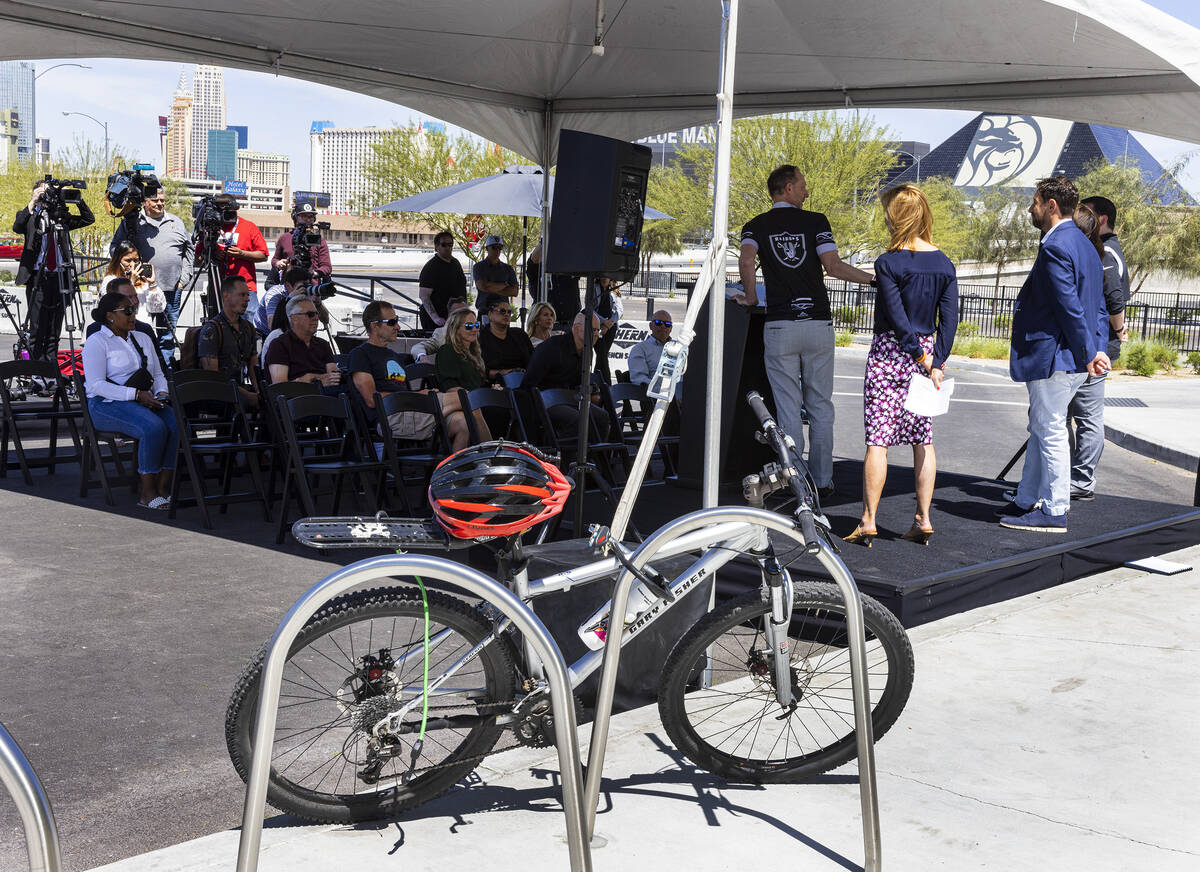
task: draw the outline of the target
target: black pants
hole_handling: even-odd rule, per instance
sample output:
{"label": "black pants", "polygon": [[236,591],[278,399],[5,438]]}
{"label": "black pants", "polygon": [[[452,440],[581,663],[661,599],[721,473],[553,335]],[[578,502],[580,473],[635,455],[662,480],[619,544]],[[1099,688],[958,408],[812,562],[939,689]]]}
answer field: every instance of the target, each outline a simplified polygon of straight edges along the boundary
{"label": "black pants", "polygon": [[28,337],[30,359],[46,361],[57,364],[57,350],[65,315],[65,299],[61,287],[61,274],[56,272],[45,272],[39,281],[37,274],[30,278],[26,289]]}
{"label": "black pants", "polygon": [[594,364],[595,370],[601,376],[605,383],[611,385],[613,381],[610,370],[609,352],[615,340],[617,329],[615,326],[597,340],[594,347],[595,360]]}

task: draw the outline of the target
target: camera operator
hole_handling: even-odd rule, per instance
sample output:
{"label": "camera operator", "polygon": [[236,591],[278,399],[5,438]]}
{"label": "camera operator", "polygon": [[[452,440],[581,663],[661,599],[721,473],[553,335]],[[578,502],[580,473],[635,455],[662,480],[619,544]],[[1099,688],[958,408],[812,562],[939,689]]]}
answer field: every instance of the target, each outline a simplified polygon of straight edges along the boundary
{"label": "camera operator", "polygon": [[238,203],[232,194],[221,194],[213,197],[212,204],[224,212],[225,217],[213,256],[222,264],[222,277],[239,276],[245,280],[250,291],[250,301],[245,315],[252,323],[258,307],[256,264],[269,258],[269,250],[259,228],[251,222],[237,215]]}
{"label": "camera operator", "polygon": [[29,204],[17,213],[12,230],[25,236],[16,281],[26,285],[29,359],[56,362],[57,349],[66,307],[65,294],[76,290],[66,286],[69,282],[69,252],[60,250],[59,241],[51,230],[55,221],[68,232],[94,224],[94,215],[81,196],[75,203],[78,213],[71,214],[63,197],[63,189],[44,180],[35,183]]}
{"label": "camera operator", "polygon": [[[306,245],[302,235],[317,224],[317,211],[311,203],[301,203],[294,207],[291,214],[294,224],[293,231],[282,233],[277,241],[271,264],[272,269],[268,279],[268,284],[275,284],[290,266],[297,266],[308,270],[318,277],[319,282],[330,275],[332,271],[331,259],[327,242],[322,238],[315,242]],[[307,249],[307,263],[299,263],[295,257],[298,241],[301,248]]]}
{"label": "camera operator", "polygon": [[169,362],[174,353],[176,343],[175,330],[178,322],[183,288],[188,287],[192,279],[193,259],[191,237],[184,222],[176,215],[166,212],[163,187],[148,184],[141,210],[129,213],[119,224],[109,247],[110,255],[114,255],[121,242],[129,242],[135,247],[142,263],[151,265],[159,290],[164,294],[166,306],[161,325],[168,328],[163,338],[162,345],[165,358]]}

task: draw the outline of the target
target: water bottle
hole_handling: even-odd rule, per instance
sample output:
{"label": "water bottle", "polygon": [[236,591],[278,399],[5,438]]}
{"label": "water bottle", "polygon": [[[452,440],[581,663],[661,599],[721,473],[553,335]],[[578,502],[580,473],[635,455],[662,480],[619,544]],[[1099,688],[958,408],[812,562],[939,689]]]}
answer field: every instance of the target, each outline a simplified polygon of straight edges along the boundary
{"label": "water bottle", "polygon": [[[577,634],[589,650],[599,650],[606,644],[610,613],[610,606],[606,604],[594,613],[578,627]],[[659,598],[640,581],[636,579],[630,590],[625,617],[625,627],[627,628],[644,612],[653,605]]]}

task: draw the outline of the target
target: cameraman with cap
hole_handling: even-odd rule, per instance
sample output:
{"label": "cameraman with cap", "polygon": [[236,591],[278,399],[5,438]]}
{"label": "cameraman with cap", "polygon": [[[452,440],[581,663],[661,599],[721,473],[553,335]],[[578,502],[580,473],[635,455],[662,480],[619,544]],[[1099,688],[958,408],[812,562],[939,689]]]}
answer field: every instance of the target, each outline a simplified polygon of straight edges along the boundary
{"label": "cameraman with cap", "polygon": [[290,265],[302,266],[318,277],[318,281],[329,276],[332,271],[331,259],[327,242],[323,238],[309,247],[311,264],[293,264],[297,236],[316,224],[318,215],[315,208],[310,202],[296,203],[291,213],[294,224],[293,231],[282,233],[277,241],[274,254],[271,263],[271,272],[268,278],[268,285],[276,284]]}
{"label": "cameraman with cap", "polygon": [[34,184],[29,204],[17,212],[13,225],[13,231],[24,235],[25,239],[16,279],[17,283],[26,285],[27,305],[28,347],[30,359],[56,362],[58,343],[66,308],[65,294],[76,290],[62,286],[68,279],[68,252],[61,251],[50,225],[57,220],[68,232],[94,224],[94,215],[82,197],[76,202],[79,214],[71,215],[62,197],[62,188],[54,188],[41,179]]}
{"label": "cameraman with cap", "polygon": [[500,260],[500,255],[503,248],[503,239],[497,235],[489,235],[485,241],[486,257],[473,266],[473,277],[477,294],[475,306],[482,319],[497,302],[507,302],[516,297],[520,291],[514,267]]}
{"label": "cameraman with cap", "polygon": [[174,214],[166,212],[163,186],[157,185],[146,185],[145,199],[140,211],[130,212],[119,224],[108,249],[111,256],[120,243],[127,240],[135,246],[142,262],[151,264],[157,285],[166,296],[165,316],[169,329],[161,341],[163,353],[168,360],[173,356],[176,343],[175,331],[179,318],[183,288],[189,286],[192,280],[193,258],[191,236],[182,220]]}
{"label": "cameraman with cap", "polygon": [[222,264],[222,278],[239,276],[245,280],[250,291],[250,301],[244,317],[253,322],[258,306],[256,275],[256,264],[269,258],[269,250],[260,229],[253,223],[237,215],[238,203],[233,195],[224,193],[213,197],[213,203],[225,213],[226,218],[219,237],[215,256]]}

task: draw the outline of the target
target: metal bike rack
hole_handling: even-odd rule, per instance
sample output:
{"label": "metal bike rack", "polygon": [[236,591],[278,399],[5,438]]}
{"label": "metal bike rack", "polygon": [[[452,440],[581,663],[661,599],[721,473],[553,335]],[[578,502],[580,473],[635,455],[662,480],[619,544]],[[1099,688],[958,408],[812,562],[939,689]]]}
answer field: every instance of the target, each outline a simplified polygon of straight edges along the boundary
{"label": "metal bike rack", "polygon": [[51,805],[32,767],[18,745],[1,723],[0,725],[0,781],[14,800],[23,823],[31,872],[58,872],[61,866],[59,843]]}
{"label": "metal bike rack", "polygon": [[257,721],[236,868],[237,872],[257,871],[270,768],[272,741],[280,695],[283,667],[292,644],[307,621],[328,601],[362,584],[399,575],[415,575],[456,585],[488,601],[511,619],[540,657],[548,678],[554,717],[571,872],[591,872],[591,854],[585,826],[581,761],[578,749],[574,703],[565,661],[548,630],[527,605],[500,583],[474,569],[433,556],[406,554],[368,558],[336,571],[309,589],[282,620],[270,642],[261,674]]}
{"label": "metal bike rack", "polygon": [[[873,733],[868,694],[864,623],[860,593],[846,565],[822,542],[817,557],[836,582],[846,608],[850,654],[851,680],[854,703],[866,872],[880,872],[881,850],[873,745]],[[585,789],[586,830],[589,837],[593,834],[601,780],[624,630],[624,620],[610,619],[593,725]],[[640,571],[665,544],[679,535],[723,522],[743,522],[768,529],[791,538],[801,545],[805,544],[803,537],[789,519],[773,512],[745,507],[718,507],[697,511],[679,518],[656,531],[630,555],[630,562]],[[623,570],[615,585],[610,615],[624,617],[634,576],[629,570]]]}

